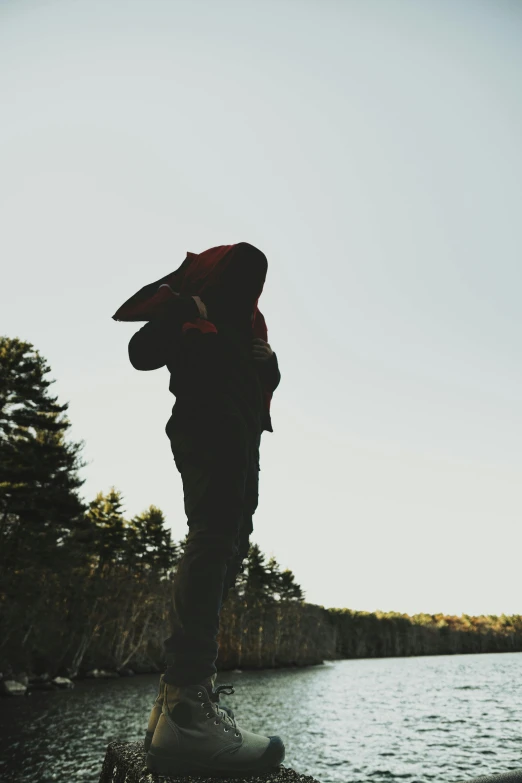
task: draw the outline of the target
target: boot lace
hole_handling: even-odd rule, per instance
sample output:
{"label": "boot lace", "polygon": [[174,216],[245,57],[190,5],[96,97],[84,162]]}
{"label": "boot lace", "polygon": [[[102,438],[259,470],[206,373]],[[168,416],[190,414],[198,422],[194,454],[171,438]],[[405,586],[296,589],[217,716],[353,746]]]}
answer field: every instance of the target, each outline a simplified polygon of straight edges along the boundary
{"label": "boot lace", "polygon": [[[217,686],[214,690],[210,690],[210,699],[202,701],[201,707],[204,708],[206,704],[210,705],[211,711],[206,713],[207,718],[214,717],[216,718],[214,722],[218,725],[220,721],[226,724],[223,731],[228,732],[231,728],[235,728],[235,736],[240,736],[236,722],[227,712],[219,708],[219,694],[224,693],[231,696],[235,691],[232,684],[223,684]],[[198,691],[198,697],[203,699],[203,691]]]}

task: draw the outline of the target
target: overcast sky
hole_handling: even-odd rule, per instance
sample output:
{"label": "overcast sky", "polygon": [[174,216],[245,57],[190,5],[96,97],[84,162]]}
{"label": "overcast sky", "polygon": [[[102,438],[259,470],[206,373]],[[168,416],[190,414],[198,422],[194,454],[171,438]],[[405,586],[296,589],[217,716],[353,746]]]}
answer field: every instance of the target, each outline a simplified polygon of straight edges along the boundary
{"label": "overcast sky", "polygon": [[85,441],[82,495],[88,500],[113,485],[123,492],[128,517],[154,504],[162,508],[177,540],[187,533],[181,486],[164,429],[173,404],[167,369],[139,373],[128,363],[127,344],[137,325],[114,322],[111,315],[137,288],[177,268],[187,253],[217,245],[248,241],[266,252],[270,268],[260,304],[283,377],[272,403],[274,433],[264,433],[261,448],[260,505],[254,519],[254,541],[296,575],[310,602],[354,609],[459,614],[522,613],[521,389],[522,85],[522,4],[516,0],[219,0],[41,0],[0,1],[0,196],[1,232],[0,333],[32,342],[49,361],[60,401],[70,401],[71,438]]}

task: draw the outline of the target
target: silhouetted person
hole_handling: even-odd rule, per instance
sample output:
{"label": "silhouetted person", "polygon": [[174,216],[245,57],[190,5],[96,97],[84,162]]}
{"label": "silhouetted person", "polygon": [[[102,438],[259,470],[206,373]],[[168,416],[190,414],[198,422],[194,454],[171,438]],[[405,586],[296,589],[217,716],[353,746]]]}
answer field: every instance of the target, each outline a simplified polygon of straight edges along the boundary
{"label": "silhouetted person", "polygon": [[176,466],[182,477],[185,509],[189,531],[184,552],[177,566],[174,583],[172,633],[165,642],[166,668],[150,718],[145,742],[149,770],[162,774],[264,771],[278,765],[284,758],[284,746],[280,738],[257,735],[239,728],[230,709],[219,705],[219,692],[234,693],[230,685],[215,686],[219,620],[222,605],[246,558],[258,499],[259,450],[262,430],[272,431],[269,401],[280,380],[277,358],[268,343],[265,321],[257,306],[267,273],[267,260],[263,253],[248,243],[213,248],[198,255],[189,253],[179,270],[136,293],[113,317],[117,320],[149,320],[129,342],[129,359],[137,370],[152,370],[166,365],[170,372],[170,390],[177,398],[166,427]]}

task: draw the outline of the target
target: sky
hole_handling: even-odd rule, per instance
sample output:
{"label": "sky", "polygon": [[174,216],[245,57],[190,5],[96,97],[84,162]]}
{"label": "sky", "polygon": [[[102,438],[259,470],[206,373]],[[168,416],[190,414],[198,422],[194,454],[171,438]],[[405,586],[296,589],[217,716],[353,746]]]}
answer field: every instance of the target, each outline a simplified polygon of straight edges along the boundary
{"label": "sky", "polygon": [[88,501],[113,486],[122,492],[128,517],[154,504],[162,509],[176,541],[187,533],[181,485],[164,428],[174,403],[167,369],[139,373],[129,363],[126,345],[139,324],[113,322],[112,314],[135,290],[177,268],[187,253],[247,240],[268,256],[268,276],[259,304],[268,324],[268,340],[278,357],[282,379],[272,401],[273,432],[262,435],[259,503],[251,540],[293,572],[310,603],[358,610],[463,614],[522,614],[521,369],[522,123],[522,5],[515,0],[235,0],[0,0],[0,215],[0,334],[30,341],[48,361],[59,402],[69,402],[70,439],[84,442],[81,496]]}

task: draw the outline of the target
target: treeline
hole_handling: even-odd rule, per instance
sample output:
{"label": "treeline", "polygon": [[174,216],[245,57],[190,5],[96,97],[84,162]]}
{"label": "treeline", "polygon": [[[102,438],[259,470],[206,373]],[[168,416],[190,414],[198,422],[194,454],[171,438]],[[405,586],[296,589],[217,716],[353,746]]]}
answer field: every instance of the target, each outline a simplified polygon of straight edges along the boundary
{"label": "treeline", "polygon": [[[0,673],[18,672],[75,674],[98,668],[152,671],[162,668],[162,642],[168,634],[173,578],[186,541],[173,542],[160,509],[152,505],[132,518],[125,517],[122,496],[114,487],[85,504],[79,495],[82,443],[69,441],[68,407],[50,393],[49,365],[29,342],[0,337]],[[222,610],[218,668],[255,668],[313,664],[332,659],[510,651],[522,651],[522,617],[452,617],[328,609],[305,603],[304,594],[290,570],[282,570],[273,556],[267,560],[256,544],[251,545],[245,567]]]}
{"label": "treeline", "polygon": [[442,614],[417,614],[412,616],[393,612],[359,612],[346,609],[329,609],[329,615],[334,626],[336,655],[341,658],[357,658],[457,654],[501,652],[522,652],[522,616],[516,615],[447,616]]}

